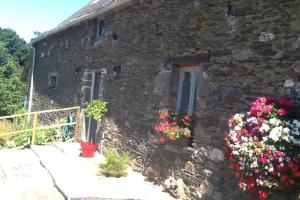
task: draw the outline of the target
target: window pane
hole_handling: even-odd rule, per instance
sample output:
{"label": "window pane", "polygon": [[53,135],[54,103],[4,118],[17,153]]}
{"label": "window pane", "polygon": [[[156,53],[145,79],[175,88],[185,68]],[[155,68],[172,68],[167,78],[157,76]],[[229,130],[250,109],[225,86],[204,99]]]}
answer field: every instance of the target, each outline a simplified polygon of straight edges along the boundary
{"label": "window pane", "polygon": [[182,93],[180,105],[180,110],[179,108],[180,113],[187,114],[189,110],[190,95],[191,89],[191,73],[189,72],[184,72],[183,82],[182,89]]}
{"label": "window pane", "polygon": [[97,28],[97,37],[101,37],[103,35],[103,31],[104,23],[103,21],[98,21]]}
{"label": "window pane", "polygon": [[50,82],[49,87],[52,88],[56,88],[57,84],[57,77],[55,76],[50,76]]}

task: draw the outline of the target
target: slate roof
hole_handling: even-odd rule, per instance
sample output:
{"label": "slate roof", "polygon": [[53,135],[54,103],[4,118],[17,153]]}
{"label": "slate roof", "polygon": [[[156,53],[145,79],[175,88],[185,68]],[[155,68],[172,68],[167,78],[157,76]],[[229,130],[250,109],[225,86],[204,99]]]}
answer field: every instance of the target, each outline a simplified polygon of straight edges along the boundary
{"label": "slate roof", "polygon": [[106,9],[112,9],[112,8],[127,2],[129,2],[132,0],[91,0],[88,4],[76,12],[61,23],[56,27],[50,31],[46,32],[39,37],[31,41],[32,44],[41,40],[51,35],[61,31],[81,21],[92,17],[99,12]]}
{"label": "slate roof", "polygon": [[58,27],[64,26],[81,18],[82,17],[86,16],[99,10],[109,5],[110,4],[114,3],[122,0],[91,0],[88,4],[76,12],[68,18],[61,23]]}

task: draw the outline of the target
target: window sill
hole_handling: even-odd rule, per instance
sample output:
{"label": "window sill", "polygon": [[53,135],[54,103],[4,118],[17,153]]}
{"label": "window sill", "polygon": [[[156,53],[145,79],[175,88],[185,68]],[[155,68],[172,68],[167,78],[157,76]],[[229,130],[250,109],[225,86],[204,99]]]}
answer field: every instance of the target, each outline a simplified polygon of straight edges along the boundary
{"label": "window sill", "polygon": [[190,157],[192,156],[195,150],[195,149],[191,147],[186,147],[188,146],[184,147],[179,145],[173,144],[166,144],[164,147],[164,148],[166,151],[180,155],[182,155]]}

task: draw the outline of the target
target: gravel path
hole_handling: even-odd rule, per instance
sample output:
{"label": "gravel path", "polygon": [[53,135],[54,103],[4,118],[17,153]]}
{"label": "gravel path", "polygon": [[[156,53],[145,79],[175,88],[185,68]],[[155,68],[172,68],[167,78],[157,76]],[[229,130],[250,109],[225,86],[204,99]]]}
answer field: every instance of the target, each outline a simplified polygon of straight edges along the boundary
{"label": "gravel path", "polygon": [[41,165],[35,154],[30,150],[0,150],[0,199],[3,200],[63,200],[65,199],[62,195],[57,189],[54,185],[52,179],[48,173]]}

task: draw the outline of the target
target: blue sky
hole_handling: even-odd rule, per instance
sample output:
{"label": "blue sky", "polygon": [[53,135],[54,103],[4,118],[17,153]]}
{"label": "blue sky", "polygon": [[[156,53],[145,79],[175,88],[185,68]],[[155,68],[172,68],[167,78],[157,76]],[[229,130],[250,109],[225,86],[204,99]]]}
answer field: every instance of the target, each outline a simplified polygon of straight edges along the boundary
{"label": "blue sky", "polygon": [[58,24],[71,15],[89,2],[91,0],[0,0],[0,28],[10,28],[14,30],[23,38],[24,38],[28,43],[33,36],[33,31],[38,31],[42,32],[47,31],[57,26]]}

